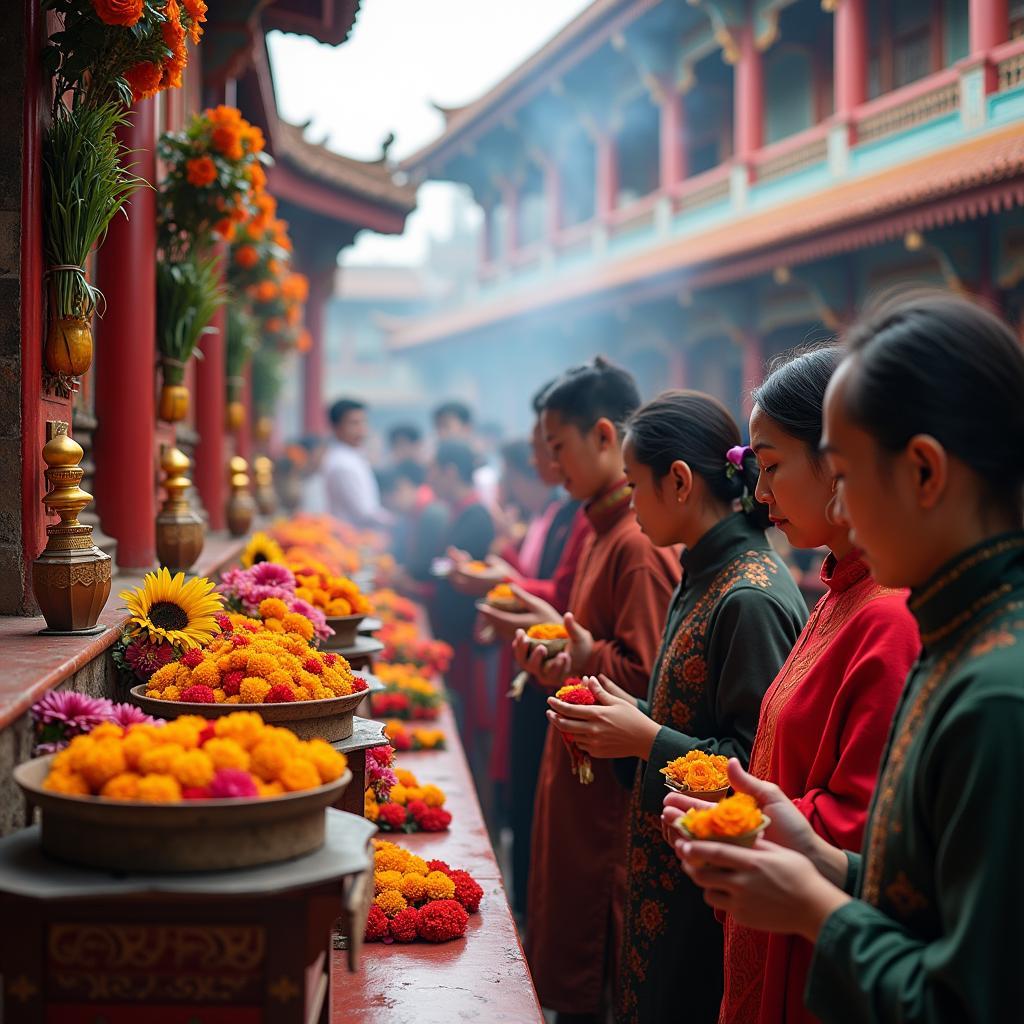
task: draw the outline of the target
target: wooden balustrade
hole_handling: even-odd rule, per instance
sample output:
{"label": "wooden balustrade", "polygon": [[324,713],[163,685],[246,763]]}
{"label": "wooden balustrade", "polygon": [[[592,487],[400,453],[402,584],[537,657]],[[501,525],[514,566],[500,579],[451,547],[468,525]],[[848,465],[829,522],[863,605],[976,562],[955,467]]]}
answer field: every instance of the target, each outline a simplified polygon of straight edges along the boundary
{"label": "wooden balustrade", "polygon": [[[888,103],[876,112],[870,112],[859,120],[857,127],[858,142],[869,142],[908,130],[958,110],[960,93],[959,80],[953,78],[922,92],[917,91],[903,102]],[[868,108],[876,106],[873,102]]]}

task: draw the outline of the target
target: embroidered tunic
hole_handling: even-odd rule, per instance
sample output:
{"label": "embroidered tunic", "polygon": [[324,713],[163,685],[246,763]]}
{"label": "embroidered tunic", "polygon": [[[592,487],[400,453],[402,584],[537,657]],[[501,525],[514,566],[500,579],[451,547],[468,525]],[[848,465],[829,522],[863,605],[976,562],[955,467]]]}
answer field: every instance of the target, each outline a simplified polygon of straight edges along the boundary
{"label": "embroidered tunic", "polygon": [[[621,915],[625,878],[625,847],[628,792],[618,782],[608,760],[593,760],[594,782],[582,786],[574,776],[561,734],[549,726],[538,781],[531,851],[527,917],[527,954],[541,1005],[565,1013],[596,1013],[601,1010],[621,932]],[[642,533],[629,506],[629,489],[621,485],[586,508],[594,533],[586,541],[575,576],[569,607],[595,638],[593,653],[581,674],[605,674],[635,694],[643,693],[657,652],[659,633],[680,569],[673,549],[656,549]]]}
{"label": "embroidered tunic", "polygon": [[910,608],[920,627],[924,651],[904,687],[869,817],[862,855],[849,854],[848,890],[860,896],[829,916],[816,942],[806,994],[808,1008],[829,1024],[1006,1022],[1020,1020],[1024,1001],[1024,883],[1020,865],[1024,842],[1024,818],[1020,804],[1024,767],[1024,533],[1016,532],[993,539],[961,555],[911,596]]}
{"label": "embroidered tunic", "polygon": [[[881,755],[903,683],[920,647],[917,625],[906,606],[907,591],[881,587],[872,580],[867,566],[855,551],[837,562],[831,554],[822,565],[821,577],[826,589],[788,660],[764,698],[751,760],[751,773],[780,785],[822,837],[842,849],[859,847]],[[807,1024],[815,1019],[804,1005],[802,996],[811,957],[811,945],[798,936],[775,935],[744,928],[725,918],[725,990],[721,1018],[724,1024]]]}
{"label": "embroidered tunic", "polygon": [[684,577],[672,601],[659,656],[642,706],[662,727],[653,745],[650,760],[637,766],[631,799],[626,920],[620,959],[619,1021],[628,1024],[686,1021],[690,1024],[716,1021],[722,992],[722,930],[699,890],[679,870],[675,856],[661,835],[660,814],[666,790],[660,770],[669,761],[695,748],[747,761],[763,693],[788,654],[806,618],[807,608],[787,568],[770,547],[763,532],[751,526],[745,514],[734,514],[710,530],[682,559]]}

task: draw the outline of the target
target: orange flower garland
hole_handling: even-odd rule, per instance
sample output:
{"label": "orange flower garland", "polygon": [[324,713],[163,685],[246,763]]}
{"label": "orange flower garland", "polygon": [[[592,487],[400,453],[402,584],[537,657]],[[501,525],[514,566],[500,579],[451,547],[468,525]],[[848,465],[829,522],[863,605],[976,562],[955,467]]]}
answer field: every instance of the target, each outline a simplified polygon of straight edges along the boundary
{"label": "orange flower garland", "polygon": [[347,768],[346,758],[323,740],[301,741],[287,729],[268,726],[256,712],[236,712],[210,722],[198,716],[183,716],[165,725],[135,724],[125,728],[112,723],[102,723],[87,734],[74,737],[67,748],[55,755],[43,787],[53,792],[81,796],[98,796],[113,800],[171,803],[183,800],[270,797],[315,788],[339,779]]}

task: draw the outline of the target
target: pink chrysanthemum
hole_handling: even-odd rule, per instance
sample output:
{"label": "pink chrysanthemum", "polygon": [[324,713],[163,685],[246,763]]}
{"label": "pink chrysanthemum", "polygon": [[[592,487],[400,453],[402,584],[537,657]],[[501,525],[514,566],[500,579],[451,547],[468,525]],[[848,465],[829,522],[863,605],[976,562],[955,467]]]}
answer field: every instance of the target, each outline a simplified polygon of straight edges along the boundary
{"label": "pink chrysanthemum", "polygon": [[249,772],[241,769],[221,768],[215,774],[209,786],[210,796],[214,798],[246,798],[257,797],[259,793],[255,781]]}

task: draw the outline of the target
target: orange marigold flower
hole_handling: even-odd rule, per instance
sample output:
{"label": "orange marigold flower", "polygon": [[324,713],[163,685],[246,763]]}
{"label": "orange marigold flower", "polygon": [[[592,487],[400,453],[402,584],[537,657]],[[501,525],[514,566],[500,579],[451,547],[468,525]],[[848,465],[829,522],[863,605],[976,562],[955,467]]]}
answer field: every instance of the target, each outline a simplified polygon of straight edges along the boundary
{"label": "orange marigold flower", "polygon": [[309,291],[309,285],[308,278],[301,273],[293,272],[287,277],[282,285],[282,294],[286,297],[298,302],[304,302],[308,299]]}
{"label": "orange marigold flower", "polygon": [[231,218],[223,218],[215,223],[214,230],[220,237],[226,241],[230,242],[233,238],[235,234],[235,225]]}
{"label": "orange marigold flower", "polygon": [[141,778],[136,772],[122,772],[107,781],[100,792],[100,796],[117,800],[135,800],[138,796],[139,783]]}
{"label": "orange marigold flower", "polygon": [[144,9],[144,0],[93,0],[93,6],[99,19],[106,24],[127,27],[133,26],[141,19]]}
{"label": "orange marigold flower", "polygon": [[186,177],[189,183],[196,187],[205,187],[213,183],[217,177],[216,166],[211,158],[207,156],[190,159],[186,163]]}
{"label": "orange marigold flower", "polygon": [[171,761],[171,773],[182,786],[195,787],[207,786],[213,779],[215,769],[211,759],[203,750],[189,750],[179,755]]}
{"label": "orange marigold flower", "polygon": [[742,793],[722,800],[709,809],[688,811],[681,820],[682,825],[695,837],[701,839],[714,839],[724,837],[735,837],[747,834],[757,829],[763,823],[763,816],[754,798]]}
{"label": "orange marigold flower", "polygon": [[259,741],[250,752],[251,759],[250,770],[259,778],[266,782],[278,781],[281,774],[291,759],[291,755],[286,747],[272,739]]}
{"label": "orange marigold flower", "polygon": [[180,784],[171,774],[148,774],[139,780],[137,799],[141,801],[156,802],[176,802],[182,800]]}
{"label": "orange marigold flower", "polygon": [[189,30],[189,36],[192,43],[197,44],[203,32],[201,25],[207,21],[206,15],[208,8],[204,0],[182,0],[185,10],[193,22]]}
{"label": "orange marigold flower", "polygon": [[727,773],[728,758],[720,755],[711,755],[699,750],[691,750],[683,757],[675,759],[661,769],[661,773],[678,785],[694,791],[707,792],[727,788],[729,784]]}
{"label": "orange marigold flower", "polygon": [[312,336],[309,330],[303,329],[300,333],[296,341],[296,348],[300,353],[304,353],[310,351],[312,347]]}
{"label": "orange marigold flower", "polygon": [[272,685],[266,680],[257,676],[251,676],[243,679],[239,692],[242,703],[251,704],[262,704]]}
{"label": "orange marigold flower", "polygon": [[256,289],[256,298],[261,302],[267,303],[272,301],[279,295],[280,290],[277,284],[272,281],[266,280],[259,283]]}
{"label": "orange marigold flower", "polygon": [[79,770],[93,791],[98,791],[111,778],[125,771],[126,763],[120,740],[115,738],[106,738],[98,741],[87,751],[81,762]]}
{"label": "orange marigold flower", "polygon": [[286,615],[282,621],[285,629],[289,632],[297,633],[307,641],[312,639],[314,632],[314,628],[312,622],[304,616],[297,613],[293,612]]}
{"label": "orange marigold flower", "polygon": [[288,613],[288,608],[283,600],[276,598],[267,598],[260,602],[259,611],[261,618],[272,618],[283,619]]}
{"label": "orange marigold flower", "polygon": [[411,872],[406,874],[402,878],[401,887],[401,891],[404,897],[411,903],[417,903],[424,899],[426,895],[426,875],[419,873]]}
{"label": "orange marigold flower", "polygon": [[237,161],[244,157],[241,134],[234,126],[222,125],[214,129],[211,138],[212,147],[229,159]]}
{"label": "orange marigold flower", "polygon": [[137,759],[137,769],[144,774],[169,774],[171,770],[171,765],[175,758],[184,752],[184,747],[176,743],[161,743],[142,752]]}
{"label": "orange marigold flower", "polygon": [[234,252],[234,259],[236,264],[244,269],[250,269],[256,265],[259,261],[259,255],[257,250],[251,245],[246,244],[236,248]]}
{"label": "orange marigold flower", "polygon": [[315,765],[305,759],[292,759],[283,769],[280,774],[280,780],[287,791],[298,791],[316,788],[321,785],[320,775]]}
{"label": "orange marigold flower", "polygon": [[548,640],[565,639],[569,636],[564,625],[560,623],[541,623],[530,627],[527,632],[528,637],[535,640]]}
{"label": "orange marigold flower", "polygon": [[425,878],[425,889],[427,897],[432,900],[445,899],[450,899],[454,897],[455,887],[453,880],[441,871],[431,871]]}
{"label": "orange marigold flower", "polygon": [[137,101],[150,98],[159,92],[163,76],[163,70],[160,64],[148,62],[139,62],[123,72],[123,76],[132,91],[133,99]]}
{"label": "orange marigold flower", "polygon": [[245,173],[253,192],[258,193],[262,191],[266,185],[266,174],[261,164],[255,162],[250,164]]}
{"label": "orange marigold flower", "polygon": [[398,913],[406,908],[408,904],[404,896],[396,890],[392,889],[387,889],[377,895],[374,902],[384,913],[389,918],[393,917]]}
{"label": "orange marigold flower", "polygon": [[175,55],[182,48],[187,34],[181,24],[181,11],[177,0],[168,0],[164,12],[165,19],[161,24],[161,33],[165,44]]}
{"label": "orange marigold flower", "polygon": [[90,795],[90,788],[84,777],[77,773],[68,771],[51,771],[43,783],[43,788],[49,791],[71,795]]}

